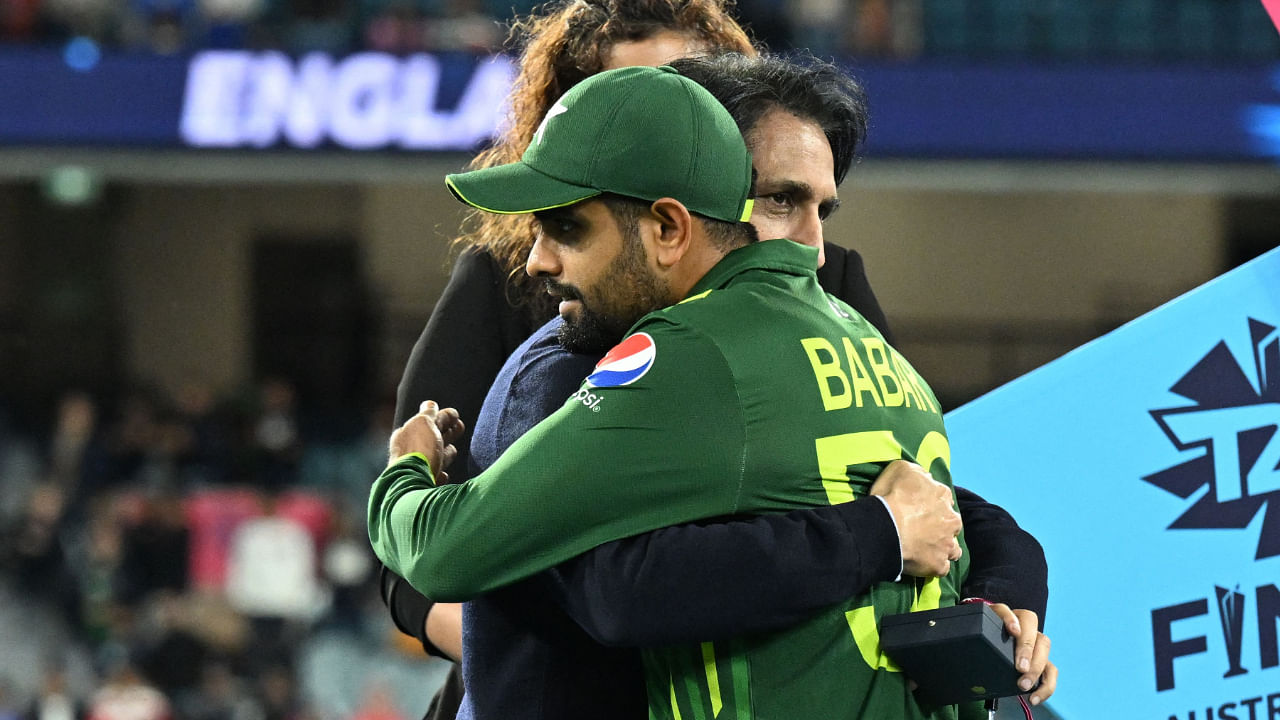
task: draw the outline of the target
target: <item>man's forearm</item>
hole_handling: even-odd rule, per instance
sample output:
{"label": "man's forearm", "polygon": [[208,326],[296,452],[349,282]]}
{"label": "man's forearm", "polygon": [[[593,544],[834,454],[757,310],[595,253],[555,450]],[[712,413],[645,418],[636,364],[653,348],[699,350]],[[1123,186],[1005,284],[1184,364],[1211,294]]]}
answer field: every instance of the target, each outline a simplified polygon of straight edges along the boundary
{"label": "man's forearm", "polygon": [[[565,610],[601,643],[622,646],[647,646],[712,639],[744,632],[762,632],[789,626],[818,610],[866,591],[875,582],[893,579],[902,565],[894,527],[880,503],[857,502],[780,514],[677,526],[606,544],[557,567],[553,573]],[[968,533],[981,549],[972,559],[967,594],[1005,602],[1042,614],[1046,592],[1044,559],[1038,543],[1002,509],[965,490],[957,489],[960,505],[973,524]]]}
{"label": "man's forearm", "polygon": [[[661,496],[632,476],[646,475],[647,447],[636,445],[621,449],[611,444],[608,433],[598,437],[562,428],[548,428],[541,439],[537,429],[523,438],[490,469],[464,484],[434,487],[426,460],[412,455],[389,466],[372,485],[367,522],[371,543],[379,560],[436,601],[463,601],[557,565],[598,545],[665,526],[733,512],[736,486],[728,483],[707,483],[702,475],[674,476]],[[603,475],[596,446],[627,455],[618,461],[621,474]],[[711,474],[724,473],[735,457],[726,450],[712,466],[713,454],[703,453]],[[574,460],[551,467],[545,459],[571,456]]]}
{"label": "man's forearm", "polygon": [[435,603],[414,588],[406,581],[384,565],[380,567],[379,576],[380,595],[399,631],[418,640],[427,655],[446,658],[458,662],[461,657],[461,606],[453,603]]}
{"label": "man's forearm", "polygon": [[901,568],[898,542],[891,517],[882,503],[873,500],[721,522],[675,526],[605,544],[552,570],[564,609],[601,644],[623,646],[653,646],[718,639],[744,633],[765,632],[788,627],[833,604],[865,592],[875,582],[893,580]]}
{"label": "man's forearm", "polygon": [[962,594],[1005,603],[1012,608],[1030,610],[1036,613],[1043,628],[1048,595],[1047,578],[1047,563],[1042,546],[1032,535],[1020,527],[1007,511],[971,492],[957,487],[956,491],[960,511],[965,527],[965,535],[971,558],[968,578],[962,588]]}

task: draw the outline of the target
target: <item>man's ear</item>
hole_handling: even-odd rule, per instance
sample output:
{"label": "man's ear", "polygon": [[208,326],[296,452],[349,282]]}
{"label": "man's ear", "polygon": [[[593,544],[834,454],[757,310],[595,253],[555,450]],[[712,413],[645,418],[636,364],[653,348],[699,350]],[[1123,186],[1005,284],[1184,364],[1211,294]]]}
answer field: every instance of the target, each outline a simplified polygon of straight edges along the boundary
{"label": "man's ear", "polygon": [[652,256],[660,267],[667,268],[676,264],[689,252],[694,232],[694,219],[686,207],[679,201],[665,196],[651,204],[649,219],[655,223],[658,231],[652,238],[654,244],[651,248]]}

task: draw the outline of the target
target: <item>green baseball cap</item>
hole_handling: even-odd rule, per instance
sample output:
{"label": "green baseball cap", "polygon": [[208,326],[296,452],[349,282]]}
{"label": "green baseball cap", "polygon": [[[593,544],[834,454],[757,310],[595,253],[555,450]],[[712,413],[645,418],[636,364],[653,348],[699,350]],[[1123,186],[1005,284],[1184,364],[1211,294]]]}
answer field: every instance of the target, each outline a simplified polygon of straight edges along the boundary
{"label": "green baseball cap", "polygon": [[446,184],[458,200],[485,211],[505,214],[528,213],[569,205],[606,192],[651,201],[670,196],[683,203],[691,212],[726,221],[746,221],[750,215],[751,160],[741,134],[727,110],[703,86],[667,67],[623,67],[594,75],[569,90],[549,110],[519,162],[446,176]]}

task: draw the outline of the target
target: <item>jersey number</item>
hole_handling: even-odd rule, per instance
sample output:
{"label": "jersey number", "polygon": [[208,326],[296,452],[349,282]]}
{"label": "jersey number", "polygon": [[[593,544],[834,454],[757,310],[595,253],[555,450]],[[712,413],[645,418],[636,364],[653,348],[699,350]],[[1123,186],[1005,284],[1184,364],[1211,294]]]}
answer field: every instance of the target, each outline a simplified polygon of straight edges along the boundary
{"label": "jersey number", "polygon": [[[853,501],[856,495],[865,495],[871,485],[855,488],[855,481],[850,473],[850,467],[867,464],[879,465],[904,458],[903,449],[890,431],[866,431],[825,437],[816,439],[816,451],[820,473],[828,500],[832,505]],[[893,672],[901,671],[880,649],[879,636],[872,604],[847,611],[846,616],[854,640],[864,661],[873,669],[883,669]],[[939,459],[949,470],[950,458],[949,443],[943,434],[933,431],[926,435],[914,456],[917,463],[927,470]],[[939,578],[932,578],[917,588],[910,611],[938,609],[941,597],[941,584]]]}

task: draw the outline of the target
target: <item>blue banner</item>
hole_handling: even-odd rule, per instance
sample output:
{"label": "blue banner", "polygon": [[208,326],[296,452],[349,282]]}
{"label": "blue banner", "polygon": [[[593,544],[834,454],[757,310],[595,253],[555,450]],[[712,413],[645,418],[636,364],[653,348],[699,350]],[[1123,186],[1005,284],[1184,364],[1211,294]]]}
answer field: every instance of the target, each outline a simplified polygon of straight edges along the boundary
{"label": "blue banner", "polygon": [[278,52],[208,51],[186,58],[133,54],[100,54],[71,45],[65,51],[0,50],[0,145],[77,145],[217,149],[476,151],[496,132],[513,75],[510,58],[456,53],[400,57],[366,52],[337,59],[318,52],[294,59]]}
{"label": "blue banner", "polygon": [[1114,67],[1099,65],[1034,66],[907,65],[851,66],[853,74],[865,83],[870,100],[871,122],[866,154],[870,157],[1094,159],[1190,161],[1223,161],[1280,158],[1280,68]]}
{"label": "blue banner", "polygon": [[1005,506],[1045,547],[1051,573],[1047,629],[1062,677],[1051,706],[1068,720],[1098,717],[1161,720],[1273,720],[1280,717],[1280,430],[1280,252],[1279,248],[947,415],[956,481]]}
{"label": "blue banner", "polygon": [[[360,53],[340,58],[317,53],[295,58],[273,51],[206,51],[187,57],[104,53],[83,38],[59,50],[0,48],[0,145],[60,145],[236,149],[473,151],[491,137],[502,119],[503,102],[513,76],[512,60],[505,56]],[[1158,67],[981,65],[929,62],[895,63],[849,62],[844,65],[867,86],[871,102],[871,131],[865,153],[868,157],[1078,159],[1270,162],[1280,157],[1280,69],[1272,67]]]}

